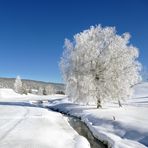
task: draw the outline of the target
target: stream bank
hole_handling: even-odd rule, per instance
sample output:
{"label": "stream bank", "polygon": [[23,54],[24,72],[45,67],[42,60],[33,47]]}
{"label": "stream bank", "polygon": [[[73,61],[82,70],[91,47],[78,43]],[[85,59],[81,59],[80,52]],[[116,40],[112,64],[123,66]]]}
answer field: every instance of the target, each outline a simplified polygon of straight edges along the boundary
{"label": "stream bank", "polygon": [[85,137],[88,141],[90,144],[91,148],[107,148],[108,146],[99,140],[95,137],[94,136],[86,124],[82,121],[81,122],[81,118],[76,117],[66,113],[60,111],[48,106],[47,109],[49,109],[55,112],[61,113],[62,114],[68,118],[69,122],[69,123],[78,134]]}

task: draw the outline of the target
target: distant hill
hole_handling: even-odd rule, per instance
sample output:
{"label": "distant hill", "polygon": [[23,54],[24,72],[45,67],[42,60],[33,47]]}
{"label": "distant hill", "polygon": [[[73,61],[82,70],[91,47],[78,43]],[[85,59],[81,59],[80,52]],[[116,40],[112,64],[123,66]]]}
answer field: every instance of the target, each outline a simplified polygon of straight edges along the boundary
{"label": "distant hill", "polygon": [[[43,89],[47,87],[47,86],[51,86],[53,88],[58,92],[58,91],[62,91],[65,92],[65,88],[64,84],[60,83],[54,83],[48,82],[38,81],[34,80],[22,79],[22,82],[25,87],[25,88],[30,89],[35,89],[39,90],[39,88],[42,88]],[[0,78],[0,88],[10,88],[14,89],[14,86],[15,78]]]}

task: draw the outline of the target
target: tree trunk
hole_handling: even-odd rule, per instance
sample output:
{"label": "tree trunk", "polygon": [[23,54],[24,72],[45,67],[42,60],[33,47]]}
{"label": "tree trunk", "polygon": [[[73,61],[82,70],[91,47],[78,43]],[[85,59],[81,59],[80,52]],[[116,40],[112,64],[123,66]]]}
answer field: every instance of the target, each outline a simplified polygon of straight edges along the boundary
{"label": "tree trunk", "polygon": [[118,101],[119,107],[122,107],[122,105],[119,99]]}
{"label": "tree trunk", "polygon": [[97,108],[102,108],[101,104],[101,100],[99,98],[97,101]]}

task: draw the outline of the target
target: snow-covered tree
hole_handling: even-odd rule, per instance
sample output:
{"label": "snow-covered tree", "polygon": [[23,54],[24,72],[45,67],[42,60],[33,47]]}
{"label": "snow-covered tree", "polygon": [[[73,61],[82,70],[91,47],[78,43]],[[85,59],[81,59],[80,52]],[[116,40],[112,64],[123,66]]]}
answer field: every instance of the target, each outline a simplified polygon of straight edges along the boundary
{"label": "snow-covered tree", "polygon": [[50,85],[47,85],[45,88],[46,94],[51,95],[51,94],[55,94],[55,90],[54,86]]}
{"label": "snow-covered tree", "polygon": [[27,85],[24,83],[22,85],[22,93],[27,95],[28,93]]}
{"label": "snow-covered tree", "polygon": [[132,86],[139,82],[141,79],[139,72],[141,70],[141,66],[137,59],[139,54],[137,48],[129,44],[130,35],[127,32],[122,35],[117,35],[114,27],[106,27],[104,28],[99,25],[95,27],[93,26],[89,29],[75,35],[73,41],[71,42],[66,38],[65,43],[63,56],[61,59],[60,65],[64,80],[66,84],[66,93],[72,101],[86,104],[93,103],[97,104],[98,107],[101,107],[101,102],[107,100],[107,101],[112,100],[119,100],[124,99],[132,95]]}
{"label": "snow-covered tree", "polygon": [[20,76],[17,76],[14,84],[14,88],[15,92],[22,94],[23,92],[23,87],[22,82]]}
{"label": "snow-covered tree", "polygon": [[38,90],[38,95],[43,95],[43,88],[39,87]]}
{"label": "snow-covered tree", "polygon": [[43,95],[47,95],[47,92],[45,88],[43,90]]}

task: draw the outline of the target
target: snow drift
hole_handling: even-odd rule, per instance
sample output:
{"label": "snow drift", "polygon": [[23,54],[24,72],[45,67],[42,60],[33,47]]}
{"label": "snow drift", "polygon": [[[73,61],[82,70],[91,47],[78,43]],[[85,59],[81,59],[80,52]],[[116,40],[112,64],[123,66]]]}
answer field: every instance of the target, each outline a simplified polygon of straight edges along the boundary
{"label": "snow drift", "polygon": [[2,88],[1,90],[0,88],[0,98],[16,98],[21,97],[23,96],[19,94],[14,91],[14,90],[6,88]]}

